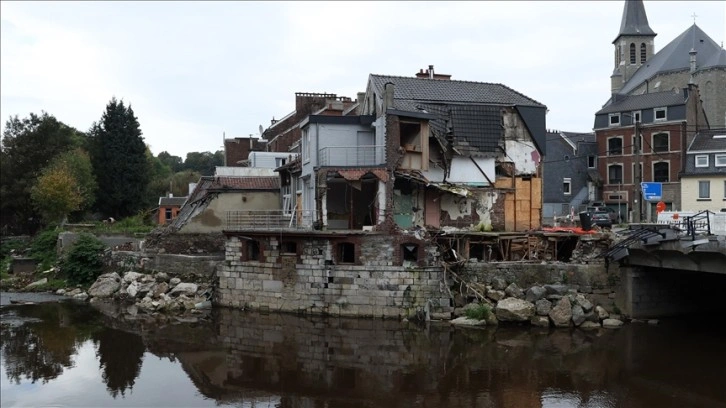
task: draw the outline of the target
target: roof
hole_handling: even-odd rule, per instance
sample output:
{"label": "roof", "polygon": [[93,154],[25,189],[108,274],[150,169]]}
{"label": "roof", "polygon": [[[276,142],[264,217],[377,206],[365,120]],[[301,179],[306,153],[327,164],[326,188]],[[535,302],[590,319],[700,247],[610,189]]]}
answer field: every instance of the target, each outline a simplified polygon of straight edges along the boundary
{"label": "roof", "polygon": [[726,152],[726,129],[713,129],[702,131],[696,134],[688,149],[689,153],[693,152],[714,151],[721,151]]}
{"label": "roof", "polygon": [[611,103],[607,105],[597,112],[596,115],[619,112],[628,112],[636,110],[647,109],[651,108],[672,106],[685,104],[687,99],[683,92],[676,93],[672,91],[659,92],[636,95],[619,96],[617,102]]}
{"label": "roof", "polygon": [[[642,0],[627,0],[625,3],[618,39],[621,36],[654,36],[657,34],[650,28]],[[613,42],[617,41],[617,37]]]}
{"label": "roof", "polygon": [[160,197],[159,202],[159,206],[182,206],[186,200],[188,198],[186,197]]}
{"label": "roof", "polygon": [[441,80],[424,78],[391,76],[371,74],[370,78],[377,94],[383,97],[385,84],[389,82],[395,84],[394,101],[395,109],[408,110],[404,102],[400,107],[398,102],[409,101],[417,101],[463,103],[492,104],[505,105],[509,106],[514,105],[545,107],[545,105],[514,90],[501,84],[453,80]]}
{"label": "roof", "polygon": [[[647,80],[660,73],[690,69],[690,49],[696,49],[696,59],[697,67],[706,68],[706,62],[712,60],[714,55],[722,53],[723,49],[694,23],[685,31],[673,40],[657,53],[644,65],[639,68],[618,93],[627,94]],[[713,63],[718,63],[721,57],[719,55]]]}
{"label": "roof", "polygon": [[388,108],[388,113],[404,116],[412,116],[430,120],[431,128],[434,134],[439,137],[451,137],[453,146],[459,154],[475,155],[495,153],[504,134],[501,107],[515,107],[541,152],[545,153],[545,122],[546,106],[539,102],[501,84],[454,80],[391,76],[371,74],[369,80],[374,91],[379,98],[384,98],[386,83],[394,84],[393,106]]}
{"label": "roof", "polygon": [[596,137],[594,132],[583,133],[577,132],[569,132],[563,131],[559,133],[571,142],[575,144],[579,142],[592,143],[596,143]]}
{"label": "roof", "polygon": [[726,67],[726,49],[721,49],[720,52],[713,55],[705,62],[703,66],[698,67],[697,71],[704,70],[716,67]]}
{"label": "roof", "polygon": [[242,190],[278,190],[280,187],[280,180],[278,176],[270,177],[236,177],[224,176],[222,177],[214,177],[212,181],[208,184],[208,189],[219,189]]}

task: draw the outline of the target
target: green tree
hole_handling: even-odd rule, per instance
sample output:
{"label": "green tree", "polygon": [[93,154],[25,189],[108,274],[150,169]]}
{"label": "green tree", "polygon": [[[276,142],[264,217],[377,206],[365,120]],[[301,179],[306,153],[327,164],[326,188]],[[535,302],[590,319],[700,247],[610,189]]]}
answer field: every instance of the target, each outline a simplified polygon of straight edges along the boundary
{"label": "green tree", "polygon": [[187,153],[186,159],[184,163],[184,169],[195,171],[204,176],[210,176],[214,175],[216,166],[224,166],[224,151],[218,151],[214,153],[208,152],[193,152]]}
{"label": "green tree", "polygon": [[41,174],[36,183],[31,189],[31,200],[42,216],[48,223],[55,222],[61,223],[66,216],[71,212],[79,210],[83,201],[83,197],[79,194],[80,189],[68,165],[60,162],[59,164],[50,166]]}
{"label": "green tree", "polygon": [[159,161],[170,168],[172,172],[178,172],[184,170],[184,165],[182,157],[172,155],[166,151],[162,151],[157,157]]}
{"label": "green tree", "polygon": [[3,229],[18,233],[34,233],[41,225],[39,215],[31,200],[31,190],[42,170],[59,154],[76,147],[82,146],[85,140],[84,134],[73,128],[66,125],[47,113],[43,112],[39,115],[32,113],[27,118],[19,119],[17,115],[7,121],[3,135],[0,156],[0,209]]}
{"label": "green tree", "polygon": [[92,147],[91,151],[94,170],[98,184],[96,207],[102,214],[120,219],[135,214],[144,207],[146,200],[145,195],[150,178],[150,167],[146,152],[147,148],[144,142],[138,121],[131,107],[126,107],[123,102],[112,98],[107,105],[99,123],[93,125],[90,134],[92,141]]}

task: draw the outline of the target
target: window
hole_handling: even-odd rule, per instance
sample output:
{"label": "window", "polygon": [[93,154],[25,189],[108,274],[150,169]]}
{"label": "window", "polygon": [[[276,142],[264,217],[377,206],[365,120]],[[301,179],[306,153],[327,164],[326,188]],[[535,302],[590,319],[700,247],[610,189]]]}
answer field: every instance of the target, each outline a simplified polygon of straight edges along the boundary
{"label": "window", "polygon": [[695,158],[695,167],[708,167],[709,165],[709,156],[707,155],[696,155]]}
{"label": "window", "polygon": [[165,211],[165,219],[168,221],[172,220],[172,209],[170,208],[166,208]]}
{"label": "window", "polygon": [[623,170],[622,165],[619,164],[615,165],[610,165],[608,168],[608,184],[622,184],[623,179],[622,174],[623,176]]}
{"label": "window", "polygon": [[669,135],[665,133],[659,133],[652,136],[652,148],[653,152],[665,152],[669,151]]}
{"label": "window", "polygon": [[630,46],[630,64],[635,64],[636,62],[636,47],[634,43],[631,43]]}
{"label": "window", "polygon": [[667,108],[655,108],[654,111],[654,120],[657,121],[662,121],[667,119]]}
{"label": "window", "polygon": [[620,125],[620,114],[616,113],[614,114],[610,114],[609,117],[609,126],[615,126]]}
{"label": "window", "polygon": [[640,123],[641,121],[641,112],[639,111],[636,111],[632,112],[632,119],[634,123]]}
{"label": "window", "polygon": [[710,199],[710,181],[699,181],[698,184],[699,191],[698,194],[698,199]]}
{"label": "window", "polygon": [[288,241],[289,242],[283,242],[281,246],[281,253],[288,254],[296,254],[297,252],[297,246],[296,242],[292,242]]}
{"label": "window", "polygon": [[563,193],[566,195],[570,195],[571,193],[571,178],[564,178],[563,183]]}
{"label": "window", "polygon": [[588,168],[596,168],[596,156],[589,156],[587,157],[588,163]]}
{"label": "window", "polygon": [[408,261],[409,262],[418,262],[418,245],[414,244],[402,244],[401,247],[402,257],[404,262]]}
{"label": "window", "polygon": [[726,166],[726,154],[716,154],[715,157],[715,166],[718,167],[722,167]]}
{"label": "window", "polygon": [[608,139],[608,155],[622,155],[622,147],[623,143],[622,141],[622,137],[613,137]]}
{"label": "window", "polygon": [[310,138],[309,131],[310,130],[307,129],[303,130],[303,160],[305,161],[309,161],[310,159]]}
{"label": "window", "polygon": [[640,63],[642,64],[646,62],[647,52],[647,48],[645,43],[641,43],[640,50]]}
{"label": "window", "polygon": [[669,162],[659,162],[653,164],[653,182],[669,182]]}
{"label": "window", "polygon": [[286,164],[286,159],[284,158],[275,158],[276,166],[276,168],[280,167]]}
{"label": "window", "polygon": [[338,261],[341,263],[355,263],[355,247],[353,243],[340,243],[338,246]]}
{"label": "window", "polygon": [[260,253],[260,246],[258,241],[250,240],[251,241],[247,241],[246,250],[247,260],[258,260]]}

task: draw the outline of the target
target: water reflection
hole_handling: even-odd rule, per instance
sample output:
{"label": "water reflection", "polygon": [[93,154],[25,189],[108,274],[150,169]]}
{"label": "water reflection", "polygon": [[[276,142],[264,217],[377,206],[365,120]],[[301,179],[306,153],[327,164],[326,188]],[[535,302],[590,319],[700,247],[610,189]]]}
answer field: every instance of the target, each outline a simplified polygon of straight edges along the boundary
{"label": "water reflection", "polygon": [[[74,368],[87,345],[92,345],[96,356],[90,367],[97,371],[98,385],[86,381],[87,392],[65,396],[66,405],[112,405],[123,402],[127,406],[244,406],[293,408],[352,407],[709,407],[726,406],[722,388],[726,378],[723,329],[678,323],[651,326],[634,324],[617,331],[533,330],[523,327],[476,330],[453,329],[447,325],[420,327],[393,321],[309,318],[286,315],[264,315],[220,309],[208,320],[191,323],[142,319],[112,319],[84,307],[57,304],[2,309],[2,364],[7,377],[18,386],[25,381],[49,383],[35,392],[42,394]],[[18,387],[3,387],[3,406],[21,392]]]}

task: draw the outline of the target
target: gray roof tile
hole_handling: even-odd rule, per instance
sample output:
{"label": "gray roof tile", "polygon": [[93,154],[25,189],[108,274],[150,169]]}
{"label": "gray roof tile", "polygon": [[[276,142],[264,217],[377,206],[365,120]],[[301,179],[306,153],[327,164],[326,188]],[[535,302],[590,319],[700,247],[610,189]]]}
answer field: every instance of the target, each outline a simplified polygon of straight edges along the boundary
{"label": "gray roof tile", "polygon": [[660,92],[637,95],[632,95],[620,96],[617,102],[608,104],[596,113],[596,115],[601,114],[620,112],[627,112],[644,109],[681,105],[686,102],[686,98],[682,92],[676,93],[671,90],[666,92]]}
{"label": "gray roof tile", "polygon": [[[721,151],[726,152],[726,129],[711,129],[713,130],[701,131],[696,134],[691,144],[688,149],[688,152],[709,151]],[[722,137],[713,137],[715,136],[724,136]]]}
{"label": "gray roof tile", "polygon": [[394,99],[394,105],[395,109],[408,110],[405,106],[413,101],[486,104],[536,106],[541,107],[545,105],[514,90],[502,84],[467,81],[429,79],[424,78],[391,76],[371,74],[370,77],[377,94],[382,96],[385,84],[389,82],[395,84]]}
{"label": "gray roof tile", "polygon": [[656,34],[649,26],[647,17],[642,0],[627,0],[624,5],[624,9],[620,27],[619,36],[631,36],[635,35],[648,36],[655,36]]}
{"label": "gray roof tile", "polygon": [[711,60],[715,54],[719,54],[722,50],[720,46],[695,24],[694,24],[673,40],[650,59],[645,65],[641,66],[619,92],[621,94],[627,94],[644,82],[658,73],[673,71],[686,70],[690,68],[690,58],[689,51],[695,46],[697,53],[696,58],[698,67],[704,67],[707,61]]}

